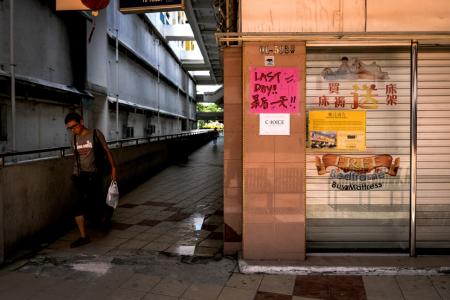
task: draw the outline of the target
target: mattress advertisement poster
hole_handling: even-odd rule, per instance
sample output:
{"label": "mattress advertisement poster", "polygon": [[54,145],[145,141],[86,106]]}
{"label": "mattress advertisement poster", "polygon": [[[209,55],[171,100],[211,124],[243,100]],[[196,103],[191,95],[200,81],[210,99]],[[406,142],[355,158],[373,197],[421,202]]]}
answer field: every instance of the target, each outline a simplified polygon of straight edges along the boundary
{"label": "mattress advertisement poster", "polygon": [[322,110],[318,111],[309,111],[309,121],[308,125],[309,131],[309,145],[311,149],[318,150],[322,150],[328,152],[331,150],[342,151],[364,151],[366,148],[366,111],[335,110]]}

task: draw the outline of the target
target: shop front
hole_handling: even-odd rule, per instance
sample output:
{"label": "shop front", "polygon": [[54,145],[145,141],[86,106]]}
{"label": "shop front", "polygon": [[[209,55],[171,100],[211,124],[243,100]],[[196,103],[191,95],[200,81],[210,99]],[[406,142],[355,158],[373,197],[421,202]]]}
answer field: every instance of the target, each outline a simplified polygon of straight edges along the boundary
{"label": "shop front", "polygon": [[[397,254],[446,253],[450,248],[450,99],[450,33],[446,31],[448,19],[440,19],[444,23],[434,22],[436,16],[450,10],[449,3],[438,1],[425,11],[419,9],[419,3],[403,8],[405,15],[394,14],[395,8],[370,0],[353,6],[340,6],[340,22],[336,22],[333,8],[310,5],[301,0],[291,0],[298,6],[309,10],[291,10],[282,6],[273,8],[268,1],[262,1],[256,10],[251,10],[249,2],[242,1],[242,33],[222,34],[219,39],[224,46],[225,127],[224,178],[225,253],[241,251],[244,259],[265,260],[303,260],[311,253],[378,253]],[[420,29],[408,18],[419,14],[422,19]]]}
{"label": "shop front", "polygon": [[[225,94],[225,122],[233,123],[225,133],[225,217],[226,221],[225,244],[234,245],[234,250],[243,250],[243,256],[255,259],[304,259],[307,253],[327,252],[376,253],[428,253],[445,252],[450,246],[450,177],[448,171],[450,160],[450,54],[449,48],[420,46],[414,42],[383,46],[372,43],[364,46],[348,44],[317,46],[305,42],[279,42],[273,43],[248,43],[226,50],[225,55],[230,53],[240,62],[231,66],[241,70],[242,76],[225,76],[225,83],[242,85]],[[227,108],[234,113],[227,115]]]}

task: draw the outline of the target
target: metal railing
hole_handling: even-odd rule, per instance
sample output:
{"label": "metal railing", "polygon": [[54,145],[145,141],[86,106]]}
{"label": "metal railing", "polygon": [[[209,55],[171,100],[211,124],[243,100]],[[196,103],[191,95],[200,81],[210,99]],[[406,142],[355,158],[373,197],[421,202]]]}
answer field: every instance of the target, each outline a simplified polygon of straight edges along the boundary
{"label": "metal railing", "polygon": [[[0,153],[0,168],[9,165],[20,163],[54,158],[58,158],[73,154],[72,148],[68,146],[63,147],[56,147],[16,152],[12,152]],[[201,134],[211,131],[212,130],[197,130],[193,131],[167,135],[154,136],[117,140],[119,141],[110,141],[106,143],[113,149],[143,144],[160,141],[169,140]],[[39,157],[26,157],[24,156],[36,155]],[[46,154],[42,157],[40,156]]]}

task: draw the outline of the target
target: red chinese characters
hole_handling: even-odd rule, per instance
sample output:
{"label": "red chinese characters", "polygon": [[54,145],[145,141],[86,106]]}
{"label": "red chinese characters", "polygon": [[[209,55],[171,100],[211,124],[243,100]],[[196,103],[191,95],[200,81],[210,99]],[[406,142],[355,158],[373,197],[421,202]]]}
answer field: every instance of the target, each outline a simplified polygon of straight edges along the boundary
{"label": "red chinese characters", "polygon": [[298,112],[299,108],[298,97],[298,68],[278,67],[251,67],[250,70],[251,74],[250,91],[251,100],[250,101],[250,111],[256,113],[291,113]]}
{"label": "red chinese characters", "polygon": [[[346,108],[348,103],[351,109],[375,109],[379,108],[380,99],[378,99],[384,95],[379,95],[377,87],[375,83],[361,84],[353,84],[350,91],[347,87],[348,95],[341,95],[342,88],[339,82],[328,82],[328,95],[322,95],[318,97],[318,103],[319,107],[327,107],[334,104],[334,108]],[[394,106],[398,104],[397,88],[395,84],[390,83],[385,85],[386,106]]]}
{"label": "red chinese characters", "polygon": [[397,89],[395,84],[389,84],[385,86],[386,96],[386,104],[389,105],[397,105]]}
{"label": "red chinese characters", "polygon": [[339,85],[340,87],[339,83],[334,82],[330,82],[332,83],[329,83],[329,92],[330,94],[334,93],[339,94]]}

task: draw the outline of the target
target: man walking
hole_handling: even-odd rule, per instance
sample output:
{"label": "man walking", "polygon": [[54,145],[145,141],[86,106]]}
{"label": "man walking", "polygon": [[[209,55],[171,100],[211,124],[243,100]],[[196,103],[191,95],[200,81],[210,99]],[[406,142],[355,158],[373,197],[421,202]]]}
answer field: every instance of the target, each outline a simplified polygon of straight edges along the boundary
{"label": "man walking", "polygon": [[80,233],[80,238],[71,243],[70,247],[75,248],[89,243],[90,239],[86,232],[85,219],[86,214],[91,211],[98,216],[104,207],[105,203],[105,199],[101,199],[101,193],[103,185],[102,176],[97,170],[95,152],[94,146],[103,147],[111,167],[111,181],[117,179],[115,162],[105,140],[104,135],[98,130],[91,130],[84,126],[84,121],[78,113],[72,112],[65,117],[66,128],[72,132],[73,136],[72,145],[74,152],[75,160],[73,176],[76,188],[79,193],[79,198],[76,205],[75,216],[75,221]]}
{"label": "man walking", "polygon": [[213,133],[213,143],[215,147],[217,144],[217,140],[219,136],[219,133],[217,128],[214,128]]}

